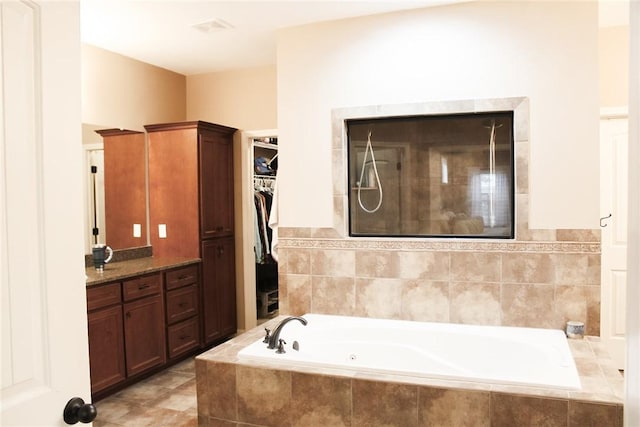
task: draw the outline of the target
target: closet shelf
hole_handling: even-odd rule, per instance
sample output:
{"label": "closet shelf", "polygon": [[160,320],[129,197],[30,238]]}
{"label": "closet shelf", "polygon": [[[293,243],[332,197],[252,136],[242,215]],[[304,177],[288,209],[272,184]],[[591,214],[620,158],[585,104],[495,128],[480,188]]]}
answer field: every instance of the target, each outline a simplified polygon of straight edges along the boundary
{"label": "closet shelf", "polygon": [[274,150],[278,150],[278,145],[276,144],[267,143],[254,141],[253,143],[254,147],[256,147]]}

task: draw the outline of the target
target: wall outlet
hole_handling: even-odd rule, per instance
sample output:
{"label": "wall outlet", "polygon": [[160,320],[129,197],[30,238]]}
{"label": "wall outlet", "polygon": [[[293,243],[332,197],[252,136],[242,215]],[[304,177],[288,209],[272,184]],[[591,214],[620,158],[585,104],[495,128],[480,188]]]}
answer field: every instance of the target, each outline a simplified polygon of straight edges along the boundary
{"label": "wall outlet", "polygon": [[167,236],[166,224],[159,224],[158,226],[158,230],[159,238],[166,238]]}
{"label": "wall outlet", "polygon": [[133,237],[138,238],[142,237],[141,236],[141,224],[133,224]]}

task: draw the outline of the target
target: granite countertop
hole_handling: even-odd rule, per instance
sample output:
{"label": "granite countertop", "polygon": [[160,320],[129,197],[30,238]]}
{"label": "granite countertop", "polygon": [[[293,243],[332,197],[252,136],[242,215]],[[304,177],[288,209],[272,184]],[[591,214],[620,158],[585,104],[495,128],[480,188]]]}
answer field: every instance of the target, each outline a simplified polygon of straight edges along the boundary
{"label": "granite countertop", "polygon": [[111,263],[106,264],[103,272],[97,272],[93,266],[85,268],[87,277],[86,285],[91,286],[125,279],[137,276],[156,272],[172,268],[185,266],[200,262],[200,258],[168,257],[147,257]]}

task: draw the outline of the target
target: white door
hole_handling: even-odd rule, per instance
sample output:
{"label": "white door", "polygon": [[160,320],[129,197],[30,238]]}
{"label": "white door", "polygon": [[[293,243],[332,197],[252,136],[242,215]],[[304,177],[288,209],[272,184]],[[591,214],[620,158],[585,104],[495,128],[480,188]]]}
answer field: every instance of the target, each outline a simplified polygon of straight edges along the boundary
{"label": "white door", "polygon": [[628,184],[628,120],[624,118],[601,119],[600,134],[601,199],[602,263],[601,286],[601,337],[607,347],[612,358],[620,370],[625,368],[625,331],[627,267],[627,206]]}
{"label": "white door", "polygon": [[4,426],[64,426],[63,411],[68,400],[76,396],[90,402],[90,394],[83,239],[82,159],[81,134],[79,2],[64,2],[3,0],[0,4],[0,186],[0,269],[2,334],[0,424]]}

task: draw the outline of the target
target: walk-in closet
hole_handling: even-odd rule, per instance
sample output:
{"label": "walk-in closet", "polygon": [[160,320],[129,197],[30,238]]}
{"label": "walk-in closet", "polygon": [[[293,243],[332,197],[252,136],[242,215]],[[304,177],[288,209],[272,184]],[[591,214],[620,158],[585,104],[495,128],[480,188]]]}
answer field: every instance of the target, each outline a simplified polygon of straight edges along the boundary
{"label": "walk-in closet", "polygon": [[267,136],[252,137],[253,176],[254,240],[255,269],[256,285],[256,310],[258,319],[265,319],[275,316],[278,312],[278,263],[277,250],[274,244],[277,240],[277,203],[275,203],[276,183],[278,164],[278,139],[274,134]]}

